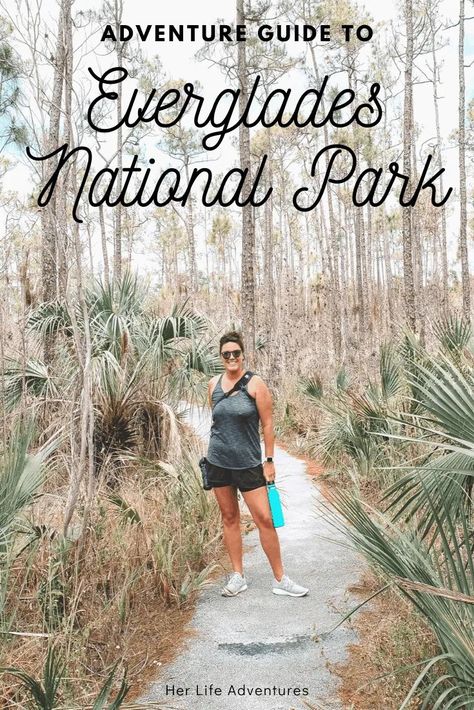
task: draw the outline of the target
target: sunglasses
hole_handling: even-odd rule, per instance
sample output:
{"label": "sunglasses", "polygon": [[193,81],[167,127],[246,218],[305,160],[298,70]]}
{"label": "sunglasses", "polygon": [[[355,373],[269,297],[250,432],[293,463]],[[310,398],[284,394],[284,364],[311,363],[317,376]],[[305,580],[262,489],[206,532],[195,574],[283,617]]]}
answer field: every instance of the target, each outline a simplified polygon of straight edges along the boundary
{"label": "sunglasses", "polygon": [[240,349],[236,349],[236,350],[221,352],[222,357],[226,360],[229,360],[232,355],[235,359],[236,359],[240,357],[242,355],[242,351]]}

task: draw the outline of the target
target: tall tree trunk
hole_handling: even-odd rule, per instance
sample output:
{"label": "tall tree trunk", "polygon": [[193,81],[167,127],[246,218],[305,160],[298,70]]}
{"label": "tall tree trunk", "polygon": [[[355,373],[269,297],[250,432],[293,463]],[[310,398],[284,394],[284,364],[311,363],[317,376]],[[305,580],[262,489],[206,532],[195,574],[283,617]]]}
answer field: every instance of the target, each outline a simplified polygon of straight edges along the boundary
{"label": "tall tree trunk", "polygon": [[205,252],[206,284],[207,304],[210,305],[210,279],[209,256],[209,246],[207,240],[207,209],[203,209],[203,214],[204,228],[205,242],[204,246]]}
{"label": "tall tree trunk", "polygon": [[[425,320],[425,285],[426,281],[424,276],[423,261],[424,244],[423,243],[423,229],[420,223],[420,214],[419,207],[415,206],[411,211],[412,221],[412,245],[414,252],[413,256],[415,289],[417,296],[416,308],[417,310],[416,314],[421,345],[425,346]],[[418,177],[415,142],[413,142],[412,151],[412,157],[411,174],[414,184],[416,184]],[[412,115],[412,125],[414,125],[414,115]]]}
{"label": "tall tree trunk", "polygon": [[[75,258],[76,272],[77,296],[82,313],[83,329],[79,328],[75,310],[72,303],[68,303],[72,324],[74,341],[81,373],[81,380],[77,383],[80,394],[80,405],[79,428],[75,421],[71,433],[71,476],[64,514],[63,533],[67,537],[72,517],[79,501],[81,487],[85,478],[84,503],[82,513],[81,540],[83,545],[95,491],[94,458],[94,420],[92,366],[92,349],[89,319],[83,284],[82,249],[80,239],[79,224],[74,222],[72,228],[73,253]],[[65,39],[67,54],[70,58],[69,71],[65,77],[66,105],[70,105],[72,86],[72,59],[73,55],[72,32],[72,22],[66,22]],[[72,163],[70,179],[72,184],[73,193],[77,193],[77,162]],[[71,112],[65,111],[66,129],[73,147],[72,121]],[[70,0],[64,0],[68,5],[70,14]],[[67,303],[68,295],[66,290],[65,297]]]}
{"label": "tall tree trunk", "polygon": [[[413,15],[412,0],[405,0],[406,51],[404,81],[404,108],[403,131],[403,166],[405,175],[411,175],[411,157],[413,134],[413,87],[412,82],[414,46],[413,33]],[[403,255],[405,313],[409,327],[416,332],[416,314],[412,233],[412,207],[404,207],[402,211]]]}
{"label": "tall tree trunk", "polygon": [[[191,196],[187,201],[186,212],[186,218],[185,222],[189,248],[190,262],[190,271],[191,281],[190,285],[191,297],[191,301],[193,300],[198,288],[197,263],[195,240],[193,198]],[[190,180],[189,163],[189,158],[187,155],[184,162],[186,180],[188,185]]]}
{"label": "tall tree trunk", "polygon": [[388,314],[391,334],[395,336],[395,315],[392,270],[390,248],[390,241],[388,234],[388,225],[385,210],[383,207],[382,218],[382,222],[381,226],[383,242],[383,257],[385,277],[385,289],[387,297]]}
{"label": "tall tree trunk", "polygon": [[461,263],[462,285],[462,315],[469,323],[471,318],[470,307],[470,285],[467,238],[467,200],[465,154],[466,150],[465,129],[465,82],[464,59],[464,33],[465,11],[465,0],[460,0],[459,21],[459,102],[458,113],[459,125],[458,129],[459,135],[459,169],[460,191],[460,216],[459,239],[459,248]]}
{"label": "tall tree trunk", "polygon": [[[255,290],[254,267],[255,239],[255,229],[251,204],[242,207],[242,249],[241,272],[241,304],[242,330],[246,347],[247,361],[250,368],[254,366],[255,358]],[[246,185],[243,191],[243,199],[247,197],[250,191],[251,179],[250,134],[249,128],[241,124],[239,128],[239,141],[240,163],[241,169],[248,169]],[[239,97],[239,110],[243,115],[248,101],[248,81],[245,42],[238,42],[238,75],[240,92]],[[236,21],[237,25],[245,25],[244,0],[237,0],[236,8],[237,14]]]}
{"label": "tall tree trunk", "polygon": [[[327,195],[331,254],[329,259],[331,266],[330,306],[333,342],[336,360],[340,362],[342,343],[342,311],[341,294],[339,268],[339,244],[334,215],[332,191],[328,190]],[[317,84],[320,84],[320,76],[315,51],[315,47],[310,43],[310,50],[313,68]],[[323,129],[323,133],[325,145],[329,145],[330,141],[327,123],[325,123]],[[325,154],[326,168],[328,170],[330,158],[327,151]],[[322,97],[321,102],[321,109],[324,116],[325,108],[324,100]]]}
{"label": "tall tree trunk", "polygon": [[[271,195],[270,198],[266,201],[264,209],[264,252],[263,275],[264,307],[264,330],[266,346],[269,351],[272,344],[272,334],[275,314],[274,313],[274,291],[273,268],[273,200]],[[267,189],[272,183],[272,144],[271,127],[266,130],[267,136],[267,150],[268,160],[267,164],[268,170],[266,184]]]}
{"label": "tall tree trunk", "polygon": [[[67,199],[71,180],[69,163],[62,171],[59,196],[57,206],[57,227],[58,293],[60,298],[64,298],[66,293],[68,276],[68,232]],[[71,0],[64,0],[65,9],[64,28],[64,57],[63,64],[64,86],[64,114],[63,121],[64,143],[71,145],[73,141],[72,134],[72,90],[73,56],[72,33]]]}
{"label": "tall tree trunk", "polygon": [[[359,335],[359,351],[362,357],[365,357],[368,336],[369,314],[369,301],[367,273],[366,240],[365,241],[363,210],[361,207],[353,206],[354,219],[355,247],[357,274],[357,288]],[[358,178],[360,174],[360,160],[359,139],[357,131],[357,126],[353,122],[352,129],[354,149],[356,156],[356,166],[355,177]],[[353,78],[355,69],[353,62],[349,57],[349,50],[347,50],[349,67],[348,72],[348,83],[350,89],[355,90]]]}
{"label": "tall tree trunk", "polygon": [[110,274],[106,232],[104,212],[104,208],[102,202],[99,206],[99,220],[100,226],[101,242],[103,261],[103,268],[104,282],[107,287],[109,286],[109,276]]}
{"label": "tall tree trunk", "polygon": [[[57,277],[58,267],[58,235],[57,198],[54,191],[50,202],[42,211],[41,275],[42,279],[42,300],[46,302],[52,301],[57,297],[58,289]],[[66,50],[66,40],[67,14],[70,10],[70,0],[62,0],[60,8],[54,66],[53,87],[50,108],[50,121],[47,139],[47,148],[46,153],[51,153],[58,147],[59,139],[61,111],[63,92],[65,56]],[[44,342],[44,358],[47,363],[51,361],[53,353],[53,339],[51,335],[46,335]],[[55,156],[48,164],[48,172],[55,170],[58,160]],[[46,182],[46,167],[43,162],[42,183]]]}
{"label": "tall tree trunk", "polygon": [[[113,265],[113,270],[114,280],[120,280],[122,273],[122,207],[119,203],[115,208],[114,252]],[[122,152],[123,148],[122,141],[122,128],[120,124],[116,134],[117,160],[117,194],[120,194],[122,187]],[[115,14],[116,36],[119,37],[119,28],[122,20],[123,4],[123,0],[115,0]],[[117,88],[117,105],[116,114],[117,122],[119,125],[122,117],[122,82],[119,82]],[[117,39],[116,43],[117,67],[123,68],[123,44]]]}
{"label": "tall tree trunk", "polygon": [[[436,18],[433,14],[434,10],[429,13],[431,29],[431,50],[433,66],[433,99],[435,115],[435,119],[437,146],[437,159],[436,163],[439,170],[442,168],[442,149],[443,147],[440,128],[438,88],[438,65],[436,47]],[[447,226],[446,207],[444,204],[441,208],[441,244],[440,244],[442,272],[441,276],[442,280],[441,288],[442,298],[441,310],[445,314],[449,313],[448,292],[448,281],[449,277],[448,270],[447,239]],[[440,194],[444,194],[443,179],[443,172],[439,175],[440,185]]]}

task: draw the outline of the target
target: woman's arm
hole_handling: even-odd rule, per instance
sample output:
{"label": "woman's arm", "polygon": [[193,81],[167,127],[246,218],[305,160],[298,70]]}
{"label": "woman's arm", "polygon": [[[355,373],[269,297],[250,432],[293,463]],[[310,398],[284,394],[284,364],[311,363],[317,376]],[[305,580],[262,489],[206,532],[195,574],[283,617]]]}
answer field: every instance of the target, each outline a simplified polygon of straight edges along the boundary
{"label": "woman's arm", "polygon": [[[274,446],[273,409],[272,396],[268,387],[258,375],[251,379],[255,380],[255,396],[256,404],[262,426],[265,452],[265,457],[274,457]],[[275,480],[275,468],[274,463],[264,462],[264,475],[266,480],[270,482]]]}
{"label": "woman's arm", "polygon": [[214,389],[217,382],[218,376],[213,376],[215,377],[212,377],[208,384],[208,404],[210,409],[212,409],[212,394]]}

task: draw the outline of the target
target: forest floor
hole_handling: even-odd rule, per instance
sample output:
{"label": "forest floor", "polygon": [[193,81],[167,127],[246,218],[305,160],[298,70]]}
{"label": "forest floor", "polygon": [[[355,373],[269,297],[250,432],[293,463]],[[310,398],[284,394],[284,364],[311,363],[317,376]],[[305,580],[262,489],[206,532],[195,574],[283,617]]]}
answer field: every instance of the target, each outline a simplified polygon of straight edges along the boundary
{"label": "forest floor", "polygon": [[[310,589],[310,594],[303,598],[279,597],[271,593],[272,576],[258,539],[258,531],[253,529],[245,537],[245,569],[249,587],[247,591],[232,599],[219,596],[224,576],[214,579],[199,597],[193,619],[187,628],[182,649],[171,663],[161,668],[158,677],[138,702],[172,708],[217,708],[221,710],[252,709],[285,710],[310,707],[334,710],[345,707],[339,695],[340,681],[334,667],[346,660],[348,646],[358,639],[350,621],[329,633],[345,613],[358,602],[350,587],[357,584],[365,567],[360,557],[337,543],[343,541],[342,535],[328,524],[323,493],[307,474],[305,463],[278,447],[276,454],[279,487],[285,509],[286,525],[279,532],[287,574]],[[208,425],[201,420],[198,424],[202,434]]]}

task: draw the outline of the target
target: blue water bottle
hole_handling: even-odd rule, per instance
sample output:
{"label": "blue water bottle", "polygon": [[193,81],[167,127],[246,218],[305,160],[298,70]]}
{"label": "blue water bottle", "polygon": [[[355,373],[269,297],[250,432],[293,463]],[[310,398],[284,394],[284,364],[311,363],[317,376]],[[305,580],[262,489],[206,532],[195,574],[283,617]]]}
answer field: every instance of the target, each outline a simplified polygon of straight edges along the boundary
{"label": "blue water bottle", "polygon": [[267,491],[270,508],[273,522],[275,528],[278,528],[284,526],[284,518],[279,493],[274,483],[267,483]]}

